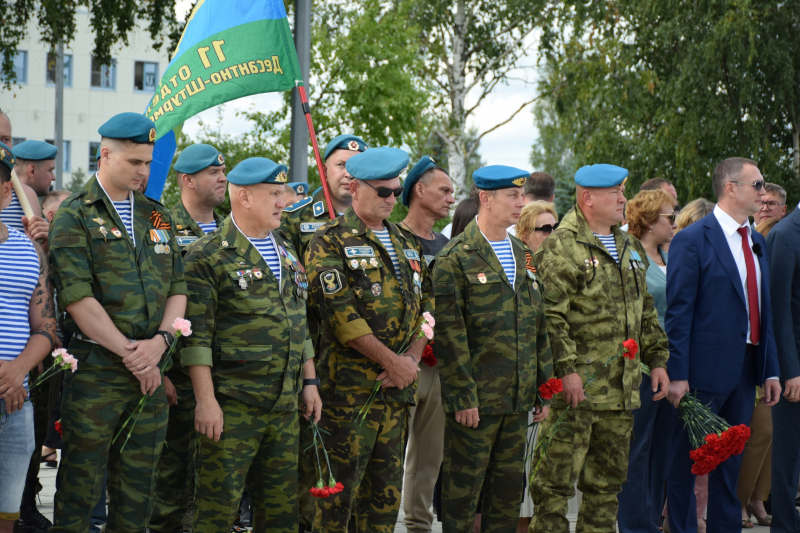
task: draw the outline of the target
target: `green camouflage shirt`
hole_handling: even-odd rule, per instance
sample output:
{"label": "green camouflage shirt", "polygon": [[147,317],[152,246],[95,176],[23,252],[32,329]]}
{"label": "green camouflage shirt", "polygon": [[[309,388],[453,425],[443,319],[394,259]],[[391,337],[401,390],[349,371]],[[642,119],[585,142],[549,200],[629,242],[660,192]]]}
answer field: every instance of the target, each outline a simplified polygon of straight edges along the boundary
{"label": "green camouflage shirt", "polygon": [[301,254],[301,261],[305,254],[306,248],[317,229],[330,221],[327,206],[324,200],[323,190],[311,197],[307,197],[284,209],[280,230],[284,235]]}
{"label": "green camouflage shirt", "polygon": [[[310,286],[310,309],[322,322],[317,351],[317,375],[321,380],[320,395],[326,405],[356,406],[363,404],[371,393],[377,377],[382,370],[381,366],[347,345],[350,340],[371,334],[391,350],[397,352],[423,320],[421,313],[434,310],[430,295],[430,282],[420,246],[412,234],[406,234],[393,224],[385,221],[398,256],[402,286],[398,279],[390,257],[378,238],[349,207],[344,215],[320,228],[309,243],[305,256]],[[402,390],[391,388],[380,391],[376,400],[395,401],[413,404],[416,388],[415,384]]]}
{"label": "green camouflage shirt", "polygon": [[[634,360],[620,358],[601,371],[586,392],[587,401],[580,403],[579,408],[590,410],[631,410],[640,406],[639,387],[642,378],[640,359],[652,368],[665,367],[668,356],[667,336],[659,324],[652,296],[648,293],[646,283],[647,256],[639,240],[615,226],[613,232],[620,262],[619,266],[596,236],[591,232],[580,209],[575,207],[567,213],[554,233],[546,239],[535,255],[545,289],[544,295],[550,344],[552,348],[556,376],[560,377],[577,372],[584,381],[613,355],[620,351],[625,340],[634,338],[639,346],[639,353]],[[564,398],[560,394],[553,402],[558,407],[564,407]]]}
{"label": "green camouflage shirt", "polygon": [[436,296],[436,330],[434,350],[438,363],[445,412],[453,412],[478,407],[481,414],[500,415],[530,411],[537,401],[537,388],[552,377],[552,356],[548,341],[541,287],[529,247],[514,237],[510,237],[516,265],[515,284],[511,285],[495,252],[473,219],[460,235],[451,240],[437,256],[433,272],[433,290]]}
{"label": "green camouflage shirt", "polygon": [[[173,229],[176,240],[182,253],[186,253],[188,246],[206,234],[193,218],[191,217],[181,201],[179,201],[173,207],[171,211],[172,220],[174,225]],[[213,215],[218,227],[222,224],[223,218],[214,211]]]}
{"label": "green camouflage shirt", "polygon": [[[188,295],[184,275],[184,266],[175,240],[169,237],[168,252],[159,235],[172,236],[169,211],[159,203],[135,191],[133,217],[135,247],[110,200],[95,176],[87,182],[82,191],[67,198],[59,209],[50,227],[50,255],[59,308],[64,308],[87,297],[94,297],[103,307],[121,333],[130,339],[150,339],[156,334],[162,321],[166,299],[172,295]],[[64,328],[75,333],[81,333],[72,318],[67,316]]]}
{"label": "green camouflage shirt", "polygon": [[[191,245],[186,257],[186,278],[190,293],[185,317],[192,322],[193,335],[185,338],[185,347],[181,352],[181,366],[211,365],[215,391],[247,403],[276,411],[297,410],[303,375],[302,365],[313,353],[306,325],[306,301],[298,290],[305,282],[302,267],[281,256],[281,287],[259,252],[237,228],[229,215],[217,231],[201,238]],[[287,241],[273,231],[275,244],[296,258],[296,254]]]}

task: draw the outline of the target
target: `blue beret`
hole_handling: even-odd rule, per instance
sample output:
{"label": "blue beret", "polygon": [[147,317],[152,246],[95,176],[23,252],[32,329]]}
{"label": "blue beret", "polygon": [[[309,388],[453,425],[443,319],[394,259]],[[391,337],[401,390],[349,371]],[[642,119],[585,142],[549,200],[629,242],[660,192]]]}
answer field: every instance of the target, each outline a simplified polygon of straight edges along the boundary
{"label": "blue beret", "polygon": [[369,148],[363,139],[354,135],[348,134],[344,134],[339,136],[338,136],[329,142],[326,148],[323,159],[326,160],[334,150],[341,149],[345,149],[353,151],[363,152]]}
{"label": "blue beret", "polygon": [[628,175],[628,170],[614,165],[604,164],[596,164],[594,165],[588,165],[581,168],[576,172],[574,179],[576,184],[583,187],[592,188],[602,188],[613,187],[624,183]]}
{"label": "blue beret", "polygon": [[210,166],[220,166],[224,164],[224,157],[217,149],[210,145],[206,144],[195,144],[189,146],[182,151],[174,165],[175,171],[180,173],[193,174],[202,170]]}
{"label": "blue beret", "polygon": [[4,165],[12,172],[15,163],[15,159],[11,150],[6,144],[0,142],[0,162]]}
{"label": "blue beret", "polygon": [[494,190],[517,187],[522,187],[531,173],[527,171],[513,167],[501,165],[491,165],[476,170],[473,174],[473,180],[476,187],[483,190]]}
{"label": "blue beret", "polygon": [[124,112],[114,116],[106,122],[98,129],[98,133],[103,137],[115,139],[120,139],[129,140],[140,144],[151,143],[155,142],[156,136],[156,131],[154,123],[143,115],[131,112]]}
{"label": "blue beret", "polygon": [[287,184],[294,189],[297,194],[307,195],[309,191],[309,184],[305,182],[292,182]]}
{"label": "blue beret", "polygon": [[410,158],[408,153],[400,149],[388,147],[381,147],[368,150],[362,153],[356,155],[348,159],[345,166],[348,173],[353,177],[362,181],[385,180],[396,178],[407,167]]}
{"label": "blue beret", "polygon": [[404,182],[404,188],[401,199],[401,203],[405,206],[408,207],[410,203],[411,191],[416,183],[423,174],[436,166],[434,160],[428,156],[423,156],[409,172]]}
{"label": "blue beret", "polygon": [[287,174],[288,168],[284,165],[278,164],[266,158],[258,157],[252,157],[241,162],[228,173],[227,180],[230,183],[243,186],[252,185],[263,183],[284,184],[287,182]]}
{"label": "blue beret", "polygon": [[32,140],[28,140],[19,144],[13,148],[13,154],[18,159],[33,161],[39,161],[55,159],[59,150],[53,145],[44,141]]}

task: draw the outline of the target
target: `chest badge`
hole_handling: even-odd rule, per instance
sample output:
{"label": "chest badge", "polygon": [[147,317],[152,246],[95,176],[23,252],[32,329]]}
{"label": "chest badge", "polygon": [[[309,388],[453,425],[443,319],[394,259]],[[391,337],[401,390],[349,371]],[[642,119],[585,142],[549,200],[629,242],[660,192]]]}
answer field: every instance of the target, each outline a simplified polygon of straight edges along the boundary
{"label": "chest badge", "polygon": [[485,284],[487,281],[487,279],[484,273],[482,272],[478,274],[477,278],[480,283]]}
{"label": "chest badge", "polygon": [[122,235],[121,231],[117,228],[115,227],[111,229],[111,232],[115,237],[120,238]]}
{"label": "chest badge", "polygon": [[103,235],[105,241],[106,240],[107,240],[108,231],[104,226],[100,226],[99,230],[102,235]]}
{"label": "chest badge", "polygon": [[254,268],[252,271],[252,275],[257,279],[262,279],[263,275],[262,271],[258,268]]}
{"label": "chest badge", "polygon": [[381,294],[382,290],[381,285],[378,283],[374,283],[371,288],[373,295],[378,296]]}

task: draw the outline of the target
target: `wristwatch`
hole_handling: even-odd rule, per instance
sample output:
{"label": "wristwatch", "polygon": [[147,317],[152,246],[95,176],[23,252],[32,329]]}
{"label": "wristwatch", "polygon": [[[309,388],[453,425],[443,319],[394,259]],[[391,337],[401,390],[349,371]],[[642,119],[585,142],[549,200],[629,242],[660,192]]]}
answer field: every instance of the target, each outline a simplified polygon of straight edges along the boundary
{"label": "wristwatch", "polygon": [[170,332],[161,330],[156,332],[156,335],[158,335],[162,336],[167,344],[167,348],[171,347],[174,341],[174,337]]}
{"label": "wristwatch", "polygon": [[316,378],[308,379],[304,379],[303,382],[303,387],[310,385],[313,385],[319,387],[321,382],[319,378],[317,376]]}

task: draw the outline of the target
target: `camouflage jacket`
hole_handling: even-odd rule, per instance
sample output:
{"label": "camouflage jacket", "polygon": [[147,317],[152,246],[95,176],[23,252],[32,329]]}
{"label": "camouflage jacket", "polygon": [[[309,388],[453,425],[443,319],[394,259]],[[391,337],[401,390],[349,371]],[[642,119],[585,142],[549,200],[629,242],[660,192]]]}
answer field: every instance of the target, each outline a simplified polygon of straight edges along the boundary
{"label": "camouflage jacket", "polygon": [[[186,257],[186,278],[190,293],[185,317],[192,322],[193,335],[185,338],[185,346],[181,351],[181,366],[211,365],[215,391],[247,403],[276,411],[296,410],[303,377],[302,368],[305,359],[314,357],[306,326],[306,302],[297,287],[305,283],[303,268],[282,257],[280,285],[260,253],[237,228],[229,215],[217,231],[201,238],[191,245]],[[285,239],[273,232],[274,242],[296,258],[296,254]]]}
{"label": "camouflage jacket", "polygon": [[324,200],[324,193],[320,191],[312,197],[307,197],[284,209],[280,230],[293,246],[301,255],[301,261],[305,254],[306,248],[317,229],[330,221],[327,206]]}
{"label": "camouflage jacket", "polygon": [[436,296],[436,326],[434,350],[438,363],[445,413],[478,407],[481,414],[500,415],[530,411],[537,401],[537,389],[552,376],[552,356],[548,342],[541,288],[530,249],[518,239],[511,237],[512,248],[516,263],[515,283],[511,285],[495,252],[473,219],[460,235],[450,241],[437,256],[433,272],[433,289]]}
{"label": "camouflage jacket", "polygon": [[[135,247],[112,203],[95,176],[87,182],[82,191],[67,198],[58,211],[50,227],[50,256],[59,309],[66,310],[67,306],[88,297],[97,299],[121,333],[131,339],[148,339],[153,337],[162,322],[166,299],[174,295],[187,295],[187,288],[184,279],[184,266],[179,249],[171,237],[167,253],[155,253],[165,245],[153,241],[160,238],[155,230],[164,230],[170,236],[171,225],[169,211],[159,203],[135,191],[133,218]],[[64,328],[74,333],[80,333],[73,319],[67,315]]]}
{"label": "camouflage jacket", "polygon": [[[631,410],[640,406],[639,387],[642,378],[640,359],[652,368],[665,367],[668,356],[667,336],[659,324],[652,296],[648,293],[646,284],[647,256],[641,243],[631,235],[614,226],[613,232],[620,261],[618,265],[597,237],[591,232],[580,209],[575,207],[567,213],[554,233],[546,239],[536,254],[536,261],[543,281],[548,330],[556,376],[560,377],[577,372],[584,380],[606,363],[609,357],[619,352],[625,339],[635,339],[639,346],[639,353],[634,360],[619,358],[600,371],[596,379],[586,390],[586,400],[578,407],[589,410]],[[564,407],[564,398],[560,394],[553,402],[558,407]]]}
{"label": "camouflage jacket", "polygon": [[[171,211],[172,220],[174,225],[173,230],[176,240],[182,253],[186,253],[188,246],[206,234],[193,218],[191,217],[180,199],[173,207]],[[219,215],[215,211],[213,215],[218,227],[222,224],[223,218]]]}
{"label": "camouflage jacket", "polygon": [[[322,322],[317,351],[317,374],[321,381],[320,394],[325,404],[351,406],[363,404],[370,394],[381,369],[380,365],[347,345],[350,340],[371,334],[391,350],[397,352],[409,340],[412,333],[423,321],[422,313],[434,310],[430,295],[430,282],[425,264],[421,259],[421,247],[412,234],[405,233],[392,223],[386,222],[400,263],[402,285],[398,279],[390,257],[378,238],[349,207],[344,215],[320,228],[309,244],[305,255],[310,287],[310,309]],[[396,401],[413,404],[417,384],[402,390],[396,388],[382,389],[376,398],[380,401]]]}

